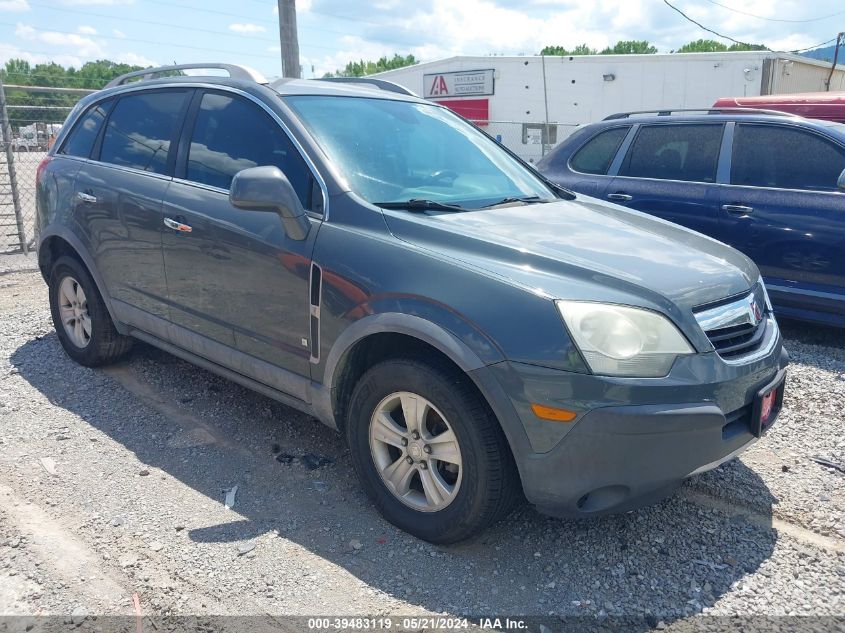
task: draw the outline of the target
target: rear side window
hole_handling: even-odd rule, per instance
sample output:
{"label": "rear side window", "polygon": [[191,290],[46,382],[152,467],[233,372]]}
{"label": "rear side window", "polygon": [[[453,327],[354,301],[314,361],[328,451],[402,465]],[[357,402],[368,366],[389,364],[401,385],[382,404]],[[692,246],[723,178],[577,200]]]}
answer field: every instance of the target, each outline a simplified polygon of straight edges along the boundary
{"label": "rear side window", "polygon": [[606,174],[622,142],[631,127],[618,127],[603,131],[589,140],[586,144],[577,151],[569,163],[572,169],[581,173],[602,175]]}
{"label": "rear side window", "polygon": [[659,125],[643,126],[639,131],[621,167],[619,175],[633,177],[710,183],[715,181],[724,125],[718,124],[698,124],[668,125]]}
{"label": "rear side window", "polygon": [[121,97],[115,106],[109,120],[104,134],[100,156],[100,161],[161,174],[167,171],[169,152],[181,120],[181,115],[189,90],[164,92],[144,92]]}
{"label": "rear side window", "polygon": [[202,98],[191,140],[187,164],[186,179],[224,189],[229,189],[234,175],[241,170],[258,166],[276,166],[285,173],[304,207],[319,210],[319,204],[311,205],[313,178],[303,159],[283,130],[258,106],[239,97],[217,93],[206,93]]}
{"label": "rear side window", "polygon": [[90,157],[97,136],[114,102],[109,100],[91,106],[79,120],[72,130],[69,136],[63,145],[59,153],[66,155],[86,158]]}
{"label": "rear side window", "polygon": [[845,167],[845,150],[815,133],[783,126],[738,124],[735,131],[732,155],[731,184],[761,187],[806,190],[837,191],[837,179]]}

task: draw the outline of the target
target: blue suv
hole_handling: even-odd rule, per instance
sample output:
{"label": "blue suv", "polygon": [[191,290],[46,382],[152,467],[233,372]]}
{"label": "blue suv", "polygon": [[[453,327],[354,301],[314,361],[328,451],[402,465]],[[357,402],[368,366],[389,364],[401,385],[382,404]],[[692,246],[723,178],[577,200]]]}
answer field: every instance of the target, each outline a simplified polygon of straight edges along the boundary
{"label": "blue suv", "polygon": [[737,248],[753,259],[762,272],[776,312],[783,316],[845,327],[845,124],[806,119],[778,112],[758,110],[714,109],[706,110],[621,113],[584,127],[560,144],[537,165],[540,172],[558,184],[587,195],[608,200],[691,228]]}

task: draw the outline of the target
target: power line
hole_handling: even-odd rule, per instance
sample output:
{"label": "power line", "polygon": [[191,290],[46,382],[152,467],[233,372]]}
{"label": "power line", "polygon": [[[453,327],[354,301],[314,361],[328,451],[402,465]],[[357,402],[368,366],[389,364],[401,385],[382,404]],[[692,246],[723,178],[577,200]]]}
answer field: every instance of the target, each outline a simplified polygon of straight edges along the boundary
{"label": "power line", "polygon": [[690,17],[681,10],[673,5],[667,0],[663,0],[664,3],[673,10],[677,12],[687,20],[700,28],[721,38],[729,40],[737,44],[745,46],[751,46],[749,43],[741,41],[729,36],[722,34],[703,25]]}
{"label": "power line", "polygon": [[751,13],[725,5],[715,0],[704,0],[712,4],[718,6],[732,12],[740,14],[758,19],[772,22],[791,23],[806,23],[820,21],[840,15],[845,14],[845,10],[822,16],[816,18],[804,19],[794,19],[772,18]]}
{"label": "power line", "polygon": [[[187,31],[191,31],[257,40],[268,42],[276,42],[274,38],[265,38],[242,34],[192,27],[183,27],[168,23],[132,18],[132,23],[140,23],[158,26],[172,27]],[[156,0],[145,0],[149,2],[153,2],[171,7],[181,8],[197,12],[216,14],[243,20],[247,19],[253,22],[261,22],[275,26],[277,21],[259,18],[249,17],[240,14],[230,13],[167,2],[156,2]],[[31,2],[30,5],[47,10],[65,12],[75,14],[121,21],[125,22],[125,18],[102,13],[54,6]],[[346,32],[306,26],[302,29],[345,35]]]}
{"label": "power line", "polygon": [[[218,35],[270,42],[276,42],[271,38],[262,38],[236,33],[191,27],[183,27],[168,23],[133,18],[131,23],[136,23],[177,28],[181,30],[193,32],[199,32]],[[125,21],[125,19],[115,17],[106,14],[65,8],[30,2],[30,6],[32,6],[47,10],[65,12],[80,15]],[[101,37],[98,33],[96,36]]]}
{"label": "power line", "polygon": [[787,52],[794,53],[800,53],[812,50],[826,45],[835,42],[838,38],[833,38],[827,41],[802,49],[792,50]]}
{"label": "power line", "polygon": [[[162,42],[136,38],[112,36],[98,35],[99,38],[112,40],[150,44],[158,46],[167,46],[209,52],[222,53],[237,56],[247,56],[268,59],[277,59],[273,56],[269,55],[222,49],[192,46],[185,44],[178,44],[170,42]],[[63,31],[50,29],[45,31],[55,33],[70,35],[81,36],[78,32],[68,31]],[[311,45],[310,48],[318,48],[335,51],[335,47],[330,47],[315,45]],[[17,24],[4,22],[0,22],[0,25],[7,26],[17,26]],[[55,51],[51,54],[56,55]]]}

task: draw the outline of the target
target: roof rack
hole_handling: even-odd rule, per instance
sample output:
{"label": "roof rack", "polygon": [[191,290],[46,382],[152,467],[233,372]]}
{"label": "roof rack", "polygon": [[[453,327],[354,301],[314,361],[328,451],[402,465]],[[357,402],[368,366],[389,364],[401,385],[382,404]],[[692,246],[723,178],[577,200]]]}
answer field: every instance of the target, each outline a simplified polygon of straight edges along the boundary
{"label": "roof rack", "polygon": [[738,107],[719,108],[670,109],[658,110],[652,110],[625,112],[613,114],[606,117],[602,120],[612,120],[629,118],[634,115],[638,115],[655,114],[659,116],[670,116],[676,113],[688,113],[699,112],[709,114],[742,113],[743,114],[763,114],[788,117],[793,117],[800,116],[788,112],[766,109]]}
{"label": "roof rack", "polygon": [[124,85],[134,78],[138,78],[142,81],[153,79],[158,75],[171,74],[178,71],[208,69],[224,70],[228,72],[230,78],[247,80],[263,84],[268,83],[266,78],[260,73],[248,67],[224,63],[190,63],[150,68],[131,72],[121,75],[109,82],[105,88],[109,88]]}
{"label": "roof rack", "polygon": [[401,94],[408,96],[417,97],[415,93],[401,85],[386,80],[373,78],[361,77],[326,77],[316,80],[321,81],[327,81],[341,83],[362,84],[366,84],[374,86],[380,89]]}

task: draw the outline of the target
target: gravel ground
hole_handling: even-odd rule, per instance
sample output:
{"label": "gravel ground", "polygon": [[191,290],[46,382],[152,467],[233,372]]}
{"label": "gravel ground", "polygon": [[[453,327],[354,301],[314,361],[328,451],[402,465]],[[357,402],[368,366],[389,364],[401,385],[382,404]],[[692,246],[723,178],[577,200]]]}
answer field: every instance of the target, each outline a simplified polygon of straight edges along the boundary
{"label": "gravel ground", "polygon": [[[626,515],[581,522],[546,518],[526,506],[473,540],[450,547],[430,546],[394,529],[376,514],[358,487],[344,442],[334,432],[308,417],[140,343],[124,363],[97,371],[73,364],[61,350],[49,319],[45,287],[38,274],[0,260],[0,615],[56,614],[80,621],[89,614],[204,615],[421,615],[430,613],[569,617],[642,616],[643,627],[680,630],[698,615],[845,616],[845,474],[811,461],[814,456],[845,462],[842,404],[845,399],[845,332],[797,324],[783,324],[793,361],[784,412],[773,430],[740,459],[689,481],[677,495],[655,506]],[[223,502],[236,486],[232,508]]]}

